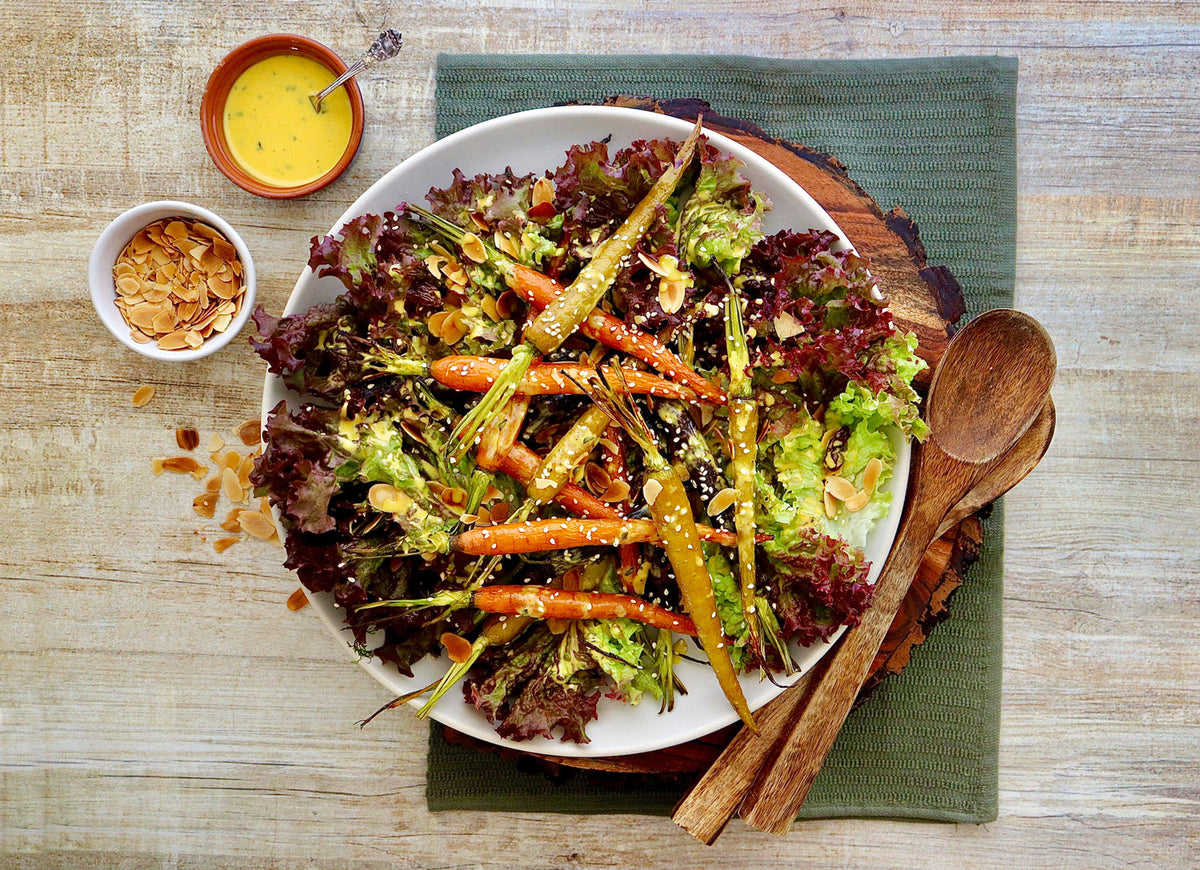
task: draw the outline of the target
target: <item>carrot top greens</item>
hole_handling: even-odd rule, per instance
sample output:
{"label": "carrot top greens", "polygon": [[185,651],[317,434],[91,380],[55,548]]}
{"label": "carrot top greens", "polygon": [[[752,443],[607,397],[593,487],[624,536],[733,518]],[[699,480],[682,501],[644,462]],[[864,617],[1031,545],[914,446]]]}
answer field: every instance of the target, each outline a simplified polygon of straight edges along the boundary
{"label": "carrot top greens", "polygon": [[453,687],[506,738],[587,741],[587,727],[609,703],[651,700],[665,715],[685,702],[687,684],[710,677],[686,669],[710,668],[734,710],[752,723],[741,684],[791,669],[791,651],[856,622],[872,597],[863,549],[868,532],[887,511],[896,436],[924,436],[911,381],[921,366],[912,337],[899,334],[866,260],[838,248],[832,234],[799,228],[765,235],[762,217],[771,204],[750,185],[738,161],[700,138],[693,146],[656,138],[616,149],[603,141],[572,146],[560,166],[532,174],[455,175],[420,204],[399,204],[393,213],[360,216],[312,245],[310,264],[318,275],[340,279],[344,293],[303,313],[277,318],[258,308],[254,348],[300,399],[273,409],[252,481],[281,513],[288,566],[308,590],[327,594],[342,608],[359,650],[411,676],[416,661],[443,654],[451,661],[443,678],[416,691],[423,715],[454,700]]}

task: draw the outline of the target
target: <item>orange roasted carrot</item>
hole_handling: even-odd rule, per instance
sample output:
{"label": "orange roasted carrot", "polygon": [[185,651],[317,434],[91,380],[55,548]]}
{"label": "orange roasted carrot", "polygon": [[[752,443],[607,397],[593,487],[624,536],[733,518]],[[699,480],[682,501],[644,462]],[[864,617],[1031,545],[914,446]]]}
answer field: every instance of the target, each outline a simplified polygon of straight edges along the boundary
{"label": "orange roasted carrot", "polygon": [[[591,546],[620,546],[627,543],[649,543],[660,544],[662,540],[654,522],[647,519],[543,519],[485,526],[464,531],[453,540],[452,548],[462,553],[481,556],[526,553]],[[737,546],[736,534],[697,524],[698,538],[725,546]]]}
{"label": "orange roasted carrot", "polygon": [[576,591],[541,586],[498,585],[483,587],[473,592],[472,604],[476,609],[490,613],[532,617],[539,619],[557,618],[570,620],[628,618],[642,623],[681,634],[695,635],[695,625],[689,617],[665,609],[635,596],[625,594]]}
{"label": "orange roasted carrot", "polygon": [[[655,336],[628,325],[612,315],[595,308],[578,327],[582,334],[610,348],[637,358],[667,377],[688,387],[703,400],[716,404],[725,404],[726,396],[722,389],[699,374],[681,360]],[[537,308],[543,308],[564,291],[562,286],[547,276],[531,268],[518,264],[513,264],[510,276],[506,275],[506,282],[513,291]]]}
{"label": "orange roasted carrot", "polygon": [[[469,392],[487,392],[506,367],[507,360],[478,356],[448,356],[431,362],[428,373],[443,386]],[[516,387],[516,394],[533,395],[583,395],[583,390],[575,381],[594,375],[594,367],[580,363],[539,363],[531,366],[525,373]],[[631,372],[626,375],[632,393],[694,401],[697,395],[688,387],[645,372]]]}

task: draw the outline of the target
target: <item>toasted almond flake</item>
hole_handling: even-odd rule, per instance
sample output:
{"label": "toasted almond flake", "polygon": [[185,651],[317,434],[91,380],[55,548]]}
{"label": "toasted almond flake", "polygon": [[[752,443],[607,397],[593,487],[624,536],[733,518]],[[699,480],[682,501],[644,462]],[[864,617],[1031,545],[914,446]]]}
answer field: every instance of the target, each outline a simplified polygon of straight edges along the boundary
{"label": "toasted almond flake", "polygon": [[232,468],[227,467],[222,472],[222,492],[231,502],[240,503],[244,500],[245,496],[244,490],[238,478],[237,472]]}
{"label": "toasted almond flake", "polygon": [[224,439],[217,433],[212,433],[209,438],[207,447],[210,453],[214,453],[220,450],[225,444]]}
{"label": "toasted almond flake", "polygon": [[199,434],[196,430],[191,428],[178,427],[175,431],[177,445],[183,450],[192,451],[199,445]]}
{"label": "toasted almond flake", "polygon": [[509,235],[496,231],[493,236],[493,243],[501,252],[514,259],[520,259],[520,250]]}
{"label": "toasted almond flake", "polygon": [[237,517],[240,528],[247,534],[255,538],[263,540],[269,539],[276,531],[275,525],[258,511],[243,510],[239,512]]}
{"label": "toasted almond flake", "polygon": [[133,341],[140,344],[145,344],[153,341],[153,337],[136,328],[130,329],[130,336]]}
{"label": "toasted almond flake", "polygon": [[209,492],[219,492],[221,485],[221,479],[219,475],[214,475],[205,481],[205,490]]}
{"label": "toasted almond flake", "polygon": [[804,327],[789,313],[785,311],[774,318],[773,323],[777,335],[782,341],[800,334],[804,332]]}
{"label": "toasted almond flake", "polygon": [[531,193],[531,205],[536,206],[542,205],[548,203],[553,203],[556,193],[555,186],[552,180],[541,176],[534,184]]}
{"label": "toasted almond flake", "polygon": [[855,494],[844,502],[846,509],[852,513],[862,510],[866,506],[870,499],[870,495],[866,491],[862,491]]}
{"label": "toasted almond flake", "polygon": [[261,442],[261,421],[258,417],[246,421],[238,426],[236,433],[243,444],[247,446],[258,446]]}
{"label": "toasted almond flake", "polygon": [[237,508],[232,508],[226,515],[219,526],[227,531],[234,532],[239,532],[241,527],[237,517],[241,511]]}
{"label": "toasted almond flake", "polygon": [[171,457],[163,460],[163,466],[164,470],[176,473],[184,473],[191,474],[204,469],[193,457],[187,456],[180,456],[178,457]]}
{"label": "toasted almond flake", "polygon": [[883,466],[878,457],[872,457],[868,462],[864,470],[863,477],[863,492],[868,493],[868,498],[873,495],[878,484],[879,479],[881,475]]}
{"label": "toasted almond flake", "polygon": [[735,503],[737,494],[735,489],[727,487],[721,490],[712,497],[707,507],[707,512],[709,516],[715,517],[721,514]]}
{"label": "toasted almond flake", "polygon": [[244,490],[248,490],[250,486],[249,477],[253,469],[255,456],[251,454],[244,456],[239,464],[237,471],[238,480]]}
{"label": "toasted almond flake", "polygon": [[628,500],[631,490],[629,484],[622,480],[613,480],[605,491],[599,494],[600,500],[610,503],[622,503]]}
{"label": "toasted almond flake", "polygon": [[142,385],[137,388],[132,397],[132,403],[134,407],[143,407],[152,400],[156,392],[156,387],[149,385]]}
{"label": "toasted almond flake", "polygon": [[187,347],[186,334],[182,329],[163,336],[157,340],[157,344],[159,348],[166,350],[178,350]]}
{"label": "toasted almond flake", "polygon": [[239,537],[226,537],[214,541],[213,546],[214,550],[218,553],[222,553],[239,541]]}
{"label": "toasted almond flake", "polygon": [[663,488],[661,483],[652,478],[646,481],[642,489],[643,496],[647,505],[652,506],[661,493]]}
{"label": "toasted almond flake", "polygon": [[[466,257],[477,263],[482,263],[486,261],[487,257],[487,253],[482,241],[473,233],[465,233],[460,242],[460,247]],[[484,225],[481,229],[487,229]]]}
{"label": "toasted almond flake", "polygon": [[440,641],[451,661],[460,664],[467,662],[470,658],[473,651],[471,643],[461,636],[450,632],[441,634]]}
{"label": "toasted almond flake", "polygon": [[658,296],[659,303],[665,313],[670,314],[676,313],[682,308],[686,293],[687,282],[683,280],[664,280],[660,281]]}
{"label": "toasted almond flake", "polygon": [[518,309],[521,299],[513,290],[507,290],[498,297],[496,304],[496,310],[499,320],[505,320],[511,319]]}
{"label": "toasted almond flake", "polygon": [[212,518],[215,512],[215,508],[219,495],[215,492],[210,492],[206,491],[193,499],[193,510],[199,515],[206,518]]}
{"label": "toasted almond flake", "polygon": [[838,509],[837,502],[833,495],[826,490],[823,494],[824,506],[826,517],[832,520],[836,517]]}
{"label": "toasted almond flake", "polygon": [[839,500],[844,501],[853,497],[857,492],[851,481],[839,476],[830,476],[825,479],[825,490]]}
{"label": "toasted almond flake", "polygon": [[166,459],[160,458],[153,458],[151,461],[153,474],[157,476],[161,475],[165,469],[164,464]]}
{"label": "toasted almond flake", "polygon": [[309,601],[305,593],[303,588],[299,588],[291,594],[287,600],[286,605],[289,611],[296,612],[301,610],[308,605]]}
{"label": "toasted almond flake", "polygon": [[593,462],[588,462],[584,469],[584,480],[588,489],[594,494],[598,495],[607,491],[609,487],[613,482],[611,475],[601,466]]}

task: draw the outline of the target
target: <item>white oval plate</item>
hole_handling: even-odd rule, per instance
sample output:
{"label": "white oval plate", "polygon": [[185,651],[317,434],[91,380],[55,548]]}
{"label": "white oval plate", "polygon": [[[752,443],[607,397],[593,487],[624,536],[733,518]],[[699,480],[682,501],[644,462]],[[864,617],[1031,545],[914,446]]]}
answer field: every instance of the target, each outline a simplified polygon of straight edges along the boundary
{"label": "white oval plate", "polygon": [[[442,139],[413,155],[373,184],[341,217],[331,233],[356,216],[394,211],[404,201],[422,202],[430,188],[448,186],[457,167],[468,177],[481,173],[500,173],[510,166],[517,175],[559,167],[569,147],[610,137],[610,154],[638,139],[669,137],[682,141],[693,125],[688,122],[635,109],[580,106],[532,110],[487,121]],[[600,702],[598,719],[586,725],[590,742],[582,745],[541,738],[517,743],[500,737],[482,715],[465,702],[460,691],[452,688],[433,710],[432,717],[443,724],[487,742],[542,754],[576,757],[611,756],[651,751],[690,741],[737,720],[707,666],[682,661],[677,671],[689,694],[677,697],[673,712],[659,715],[657,702],[649,698],[636,707],[605,699]],[[849,247],[845,235],[813,198],[785,174],[755,153],[722,135],[707,133],[709,143],[743,161],[755,189],[767,194],[774,206],[764,219],[768,234],[784,229],[833,231]],[[888,487],[893,496],[892,509],[871,533],[866,551],[873,583],[888,553],[900,519],[909,472],[910,446],[895,434],[897,461]],[[414,667],[414,679],[406,678],[378,660],[359,660],[362,666],[393,693],[401,695],[433,682],[445,671],[445,658],[424,660]],[[299,313],[318,303],[330,301],[345,289],[337,279],[317,277],[305,266],[286,307],[285,314]],[[308,595],[326,625],[350,647],[353,639],[330,595]],[[753,675],[741,679],[751,709],[760,707],[781,693],[780,688]],[[296,399],[276,376],[268,374],[264,388],[263,417],[282,399]],[[805,672],[819,660],[830,644],[795,649],[795,658]]]}

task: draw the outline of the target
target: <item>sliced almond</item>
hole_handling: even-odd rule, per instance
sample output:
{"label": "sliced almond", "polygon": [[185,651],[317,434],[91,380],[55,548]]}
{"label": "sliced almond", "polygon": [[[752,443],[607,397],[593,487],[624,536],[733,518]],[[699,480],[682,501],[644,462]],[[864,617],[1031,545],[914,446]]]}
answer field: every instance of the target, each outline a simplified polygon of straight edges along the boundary
{"label": "sliced almond", "polygon": [[450,660],[459,664],[469,661],[473,651],[472,644],[464,638],[451,632],[441,634],[440,641],[445,649]]}
{"label": "sliced almond", "polygon": [[193,500],[193,510],[199,515],[206,518],[212,518],[215,512],[215,508],[218,498],[218,493],[206,491]]}
{"label": "sliced almond", "polygon": [[660,280],[658,299],[663,311],[668,314],[676,313],[681,309],[686,296],[687,282],[681,279],[673,280]]}
{"label": "sliced almond", "polygon": [[549,203],[552,204],[555,198],[556,191],[555,186],[552,180],[544,177],[538,179],[534,183],[531,194],[531,205],[537,206]]}
{"label": "sliced almond", "polygon": [[803,326],[789,312],[783,312],[774,318],[773,322],[777,335],[782,341],[795,336],[801,334],[805,331]]}
{"label": "sliced almond", "polygon": [[247,446],[258,446],[261,442],[261,421],[258,417],[244,422],[237,427],[236,433],[243,444]]}
{"label": "sliced almond", "polygon": [[178,427],[175,432],[177,445],[182,449],[189,451],[195,450],[199,443],[199,434],[195,429]]}
{"label": "sliced almond", "polygon": [[837,499],[826,489],[823,494],[824,509],[827,518],[832,520],[836,517],[838,509]]}
{"label": "sliced almond", "polygon": [[642,489],[643,496],[647,505],[652,506],[661,493],[663,488],[661,483],[652,478],[646,481]]}
{"label": "sliced almond", "polygon": [[132,403],[134,407],[143,407],[152,400],[156,392],[156,387],[149,385],[141,385],[134,393],[132,397]]}
{"label": "sliced almond", "polygon": [[844,478],[839,476],[830,476],[825,479],[825,491],[841,501],[845,501],[855,496],[857,491],[851,482]]}
{"label": "sliced almond", "polygon": [[275,525],[258,511],[243,510],[238,513],[238,522],[241,529],[250,536],[263,540],[269,539],[276,531]]}
{"label": "sliced almond", "polygon": [[883,469],[882,463],[878,457],[872,457],[868,462],[864,470],[863,477],[863,492],[867,493],[869,497],[873,495],[875,491]]}
{"label": "sliced almond", "polygon": [[613,480],[605,491],[599,494],[600,500],[610,503],[623,503],[628,500],[631,490],[630,486],[626,481],[620,480]]}
{"label": "sliced almond", "polygon": [[214,541],[213,546],[214,550],[218,553],[222,553],[239,541],[239,537],[226,537]]}
{"label": "sliced almond", "polygon": [[611,475],[601,466],[593,462],[589,462],[584,469],[584,480],[587,487],[592,493],[598,495],[607,491],[613,481]]}
{"label": "sliced almond", "polygon": [[183,473],[192,474],[203,469],[199,462],[192,457],[188,456],[181,456],[177,457],[171,457],[163,460],[163,470],[179,473]]}
{"label": "sliced almond", "polygon": [[845,506],[848,511],[852,513],[862,510],[868,503],[871,497],[866,491],[861,491],[844,501]]}
{"label": "sliced almond", "polygon": [[[464,255],[471,260],[477,263],[482,263],[487,261],[487,253],[483,243],[474,233],[465,233],[461,239],[459,245]],[[485,225],[482,229],[486,229]]]}
{"label": "sliced almond", "polygon": [[222,472],[222,492],[231,502],[240,503],[245,499],[245,492],[238,478],[237,472],[232,468],[227,467]]}
{"label": "sliced almond", "polygon": [[211,433],[208,443],[208,449],[210,453],[214,453],[220,450],[225,444],[224,440],[218,433]]}
{"label": "sliced almond", "polygon": [[509,235],[496,231],[493,236],[493,244],[502,252],[511,258],[519,260],[521,252],[519,248]]}
{"label": "sliced almond", "polygon": [[286,605],[289,611],[296,612],[307,606],[309,602],[303,588],[299,588],[291,594],[287,600]]}
{"label": "sliced almond", "polygon": [[241,511],[237,507],[228,512],[220,524],[220,527],[230,532],[239,532],[241,527],[238,518]]}
{"label": "sliced almond", "polygon": [[727,487],[716,493],[709,502],[707,509],[708,516],[716,517],[732,506],[736,500],[737,494],[734,488]]}

